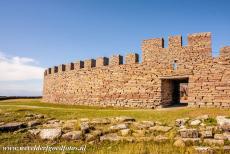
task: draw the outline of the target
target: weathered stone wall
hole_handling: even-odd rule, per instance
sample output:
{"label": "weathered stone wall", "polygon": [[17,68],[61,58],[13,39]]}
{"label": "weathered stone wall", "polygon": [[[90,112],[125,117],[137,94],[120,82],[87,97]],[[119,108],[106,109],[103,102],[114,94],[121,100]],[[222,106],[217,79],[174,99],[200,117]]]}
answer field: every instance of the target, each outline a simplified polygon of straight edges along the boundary
{"label": "weathered stone wall", "polygon": [[100,57],[95,60],[76,61],[77,62],[50,68],[45,71],[44,80],[43,101],[49,102],[90,105],[111,106],[136,107],[145,108],[153,108],[166,105],[170,103],[170,99],[172,95],[170,92],[172,88],[170,82],[161,82],[166,79],[188,78],[188,86],[189,92],[188,97],[190,106],[229,106],[230,102],[230,82],[229,77],[230,74],[229,47],[222,48],[220,57],[216,58],[212,58],[211,53],[211,33],[198,33],[196,34],[188,35],[188,46],[182,46],[182,36],[170,36],[168,48],[164,48],[164,42],[162,38],[144,40],[142,44],[142,53],[143,62],[139,63],[139,54],[129,54],[124,58],[126,62],[123,62],[123,56],[119,55],[114,55],[109,58],[104,57]]}

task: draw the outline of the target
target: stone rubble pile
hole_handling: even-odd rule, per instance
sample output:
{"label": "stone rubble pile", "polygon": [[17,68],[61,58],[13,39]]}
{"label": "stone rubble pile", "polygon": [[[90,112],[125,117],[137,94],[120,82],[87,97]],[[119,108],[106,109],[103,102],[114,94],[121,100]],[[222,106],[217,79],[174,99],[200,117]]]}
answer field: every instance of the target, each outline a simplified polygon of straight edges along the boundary
{"label": "stone rubble pile", "polygon": [[207,151],[207,152],[215,150],[215,147],[222,147],[226,151],[230,150],[230,117],[222,116],[218,116],[214,118],[204,115],[192,119],[188,118],[175,119],[175,126],[171,126],[155,121],[138,121],[131,117],[127,117],[123,116],[111,118],[98,118],[90,119],[86,118],[70,120],[44,119],[44,116],[33,115],[30,121],[26,122],[2,123],[0,126],[0,132],[20,132],[20,130],[26,128],[28,133],[33,136],[45,140],[54,140],[58,139],[65,140],[77,140],[83,142],[87,142],[91,144],[104,141],[108,141],[112,142],[116,141],[137,142],[149,141],[158,142],[172,142],[174,146],[178,147],[193,146],[196,151]]}

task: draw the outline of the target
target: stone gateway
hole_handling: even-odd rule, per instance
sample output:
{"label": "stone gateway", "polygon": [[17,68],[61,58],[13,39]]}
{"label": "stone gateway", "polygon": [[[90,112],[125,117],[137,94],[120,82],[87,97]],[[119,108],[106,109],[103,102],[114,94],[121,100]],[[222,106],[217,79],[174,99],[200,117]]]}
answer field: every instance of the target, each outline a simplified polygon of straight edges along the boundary
{"label": "stone gateway", "polygon": [[170,36],[168,42],[168,47],[164,49],[164,40],[160,38],[149,39],[142,42],[142,62],[139,64],[139,54],[132,53],[125,56],[125,62],[123,62],[123,56],[119,55],[114,55],[109,58],[104,57],[100,57],[95,60],[91,59],[52,67],[45,70],[44,75],[43,100],[45,102],[60,103],[82,105],[111,106],[147,108],[151,108],[162,107],[174,104],[180,102],[180,83],[187,83],[188,93],[187,101],[189,106],[204,107],[217,107],[230,108],[230,45],[220,49],[220,55],[217,57],[212,57],[211,33],[197,33],[188,35],[188,45],[182,46],[182,36]]}

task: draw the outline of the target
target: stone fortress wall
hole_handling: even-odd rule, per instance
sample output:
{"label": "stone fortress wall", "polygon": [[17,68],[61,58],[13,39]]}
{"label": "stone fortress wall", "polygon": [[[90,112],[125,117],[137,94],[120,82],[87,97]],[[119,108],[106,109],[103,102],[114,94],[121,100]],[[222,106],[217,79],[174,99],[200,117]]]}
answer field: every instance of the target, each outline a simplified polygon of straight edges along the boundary
{"label": "stone fortress wall", "polygon": [[160,38],[149,39],[142,42],[142,62],[139,64],[139,55],[135,53],[130,53],[124,57],[120,55],[114,55],[109,58],[104,57],[100,57],[95,60],[91,59],[52,67],[45,70],[44,75],[43,102],[47,102],[84,105],[111,106],[149,108],[163,107],[174,103],[178,101],[178,87],[179,83],[188,82],[188,105],[200,107],[204,106],[211,107],[221,107],[230,108],[230,46],[221,48],[219,57],[212,57],[211,37],[211,33],[197,33],[188,35],[188,45],[182,47],[182,36],[169,36],[168,48],[164,48],[164,40]]}

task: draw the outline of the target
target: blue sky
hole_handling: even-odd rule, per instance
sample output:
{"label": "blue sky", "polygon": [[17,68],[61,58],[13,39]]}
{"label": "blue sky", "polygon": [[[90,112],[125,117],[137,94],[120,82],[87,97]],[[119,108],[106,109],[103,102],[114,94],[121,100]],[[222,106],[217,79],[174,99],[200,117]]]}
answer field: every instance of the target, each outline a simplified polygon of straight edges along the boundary
{"label": "blue sky", "polygon": [[[136,52],[141,54],[140,44],[143,39],[158,37],[164,37],[166,42],[169,35],[173,35],[182,34],[185,46],[187,33],[202,32],[212,32],[213,44],[213,54],[218,55],[219,48],[223,46],[230,45],[230,1],[226,0],[195,0],[191,1],[179,0],[161,0],[157,1],[151,0],[0,0],[0,60],[5,64],[0,66],[0,71],[6,71],[5,77],[0,77],[0,95],[40,95],[42,84],[42,72],[44,68],[77,60],[82,60],[90,58],[96,58],[100,56],[110,56],[118,53],[124,55],[130,52]],[[30,74],[31,69],[36,70]],[[9,67],[12,72],[7,72]]]}

